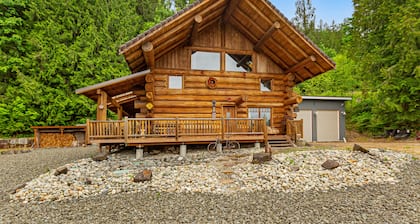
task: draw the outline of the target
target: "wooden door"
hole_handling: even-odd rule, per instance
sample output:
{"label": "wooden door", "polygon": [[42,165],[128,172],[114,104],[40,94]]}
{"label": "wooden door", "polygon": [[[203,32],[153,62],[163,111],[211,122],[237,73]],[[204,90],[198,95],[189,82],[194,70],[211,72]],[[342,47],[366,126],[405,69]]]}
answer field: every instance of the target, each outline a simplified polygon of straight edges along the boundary
{"label": "wooden door", "polygon": [[227,119],[230,118],[235,118],[236,116],[235,106],[223,106],[223,117]]}
{"label": "wooden door", "polygon": [[[225,119],[236,118],[236,110],[235,106],[223,106],[223,116]],[[235,132],[235,130],[236,124],[235,126],[236,121],[234,120],[225,120],[224,131],[225,133],[234,132]]]}

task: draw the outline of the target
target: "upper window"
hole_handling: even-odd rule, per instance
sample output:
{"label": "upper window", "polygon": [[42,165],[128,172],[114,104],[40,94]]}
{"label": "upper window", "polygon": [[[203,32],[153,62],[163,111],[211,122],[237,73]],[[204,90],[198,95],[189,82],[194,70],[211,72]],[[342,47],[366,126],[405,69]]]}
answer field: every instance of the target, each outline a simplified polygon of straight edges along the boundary
{"label": "upper window", "polygon": [[261,80],[260,85],[260,90],[263,91],[272,91],[272,85],[271,80]]}
{"label": "upper window", "polygon": [[225,69],[226,71],[243,72],[251,72],[253,63],[252,62],[252,56],[250,55],[232,54],[226,53],[225,56],[225,64],[226,68]]}
{"label": "upper window", "polygon": [[168,84],[170,90],[171,89],[182,89],[183,87],[183,77],[181,76],[169,76],[169,86]]}
{"label": "upper window", "polygon": [[191,69],[196,70],[205,70],[220,71],[220,53],[216,52],[193,51],[192,55],[191,56]]}

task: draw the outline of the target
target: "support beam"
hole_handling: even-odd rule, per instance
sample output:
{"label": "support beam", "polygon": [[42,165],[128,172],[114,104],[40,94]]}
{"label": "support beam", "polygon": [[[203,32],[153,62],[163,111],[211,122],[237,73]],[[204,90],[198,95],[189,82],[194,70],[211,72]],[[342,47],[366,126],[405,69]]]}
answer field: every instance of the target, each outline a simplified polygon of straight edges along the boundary
{"label": "support beam", "polygon": [[197,37],[199,28],[201,23],[203,19],[202,16],[198,15],[194,17],[192,30],[190,36],[189,40],[188,38],[187,46],[192,46],[192,45],[194,41]]}
{"label": "support beam", "polygon": [[230,20],[231,17],[234,10],[237,9],[238,3],[239,5],[240,0],[230,0],[229,5],[227,7],[226,11],[225,11],[223,20],[226,22]]}
{"label": "support beam", "polygon": [[96,120],[106,120],[107,118],[107,106],[108,94],[104,91],[100,90],[102,89],[97,89],[97,96],[98,94],[97,103],[97,115]]}
{"label": "support beam", "polygon": [[286,73],[292,73],[303,67],[309,63],[311,62],[315,62],[316,61],[316,57],[312,55],[310,55],[310,56],[299,62],[290,68],[284,73],[288,74]]}
{"label": "support beam", "polygon": [[271,37],[274,32],[280,28],[280,23],[277,21],[272,24],[272,25],[258,41],[254,47],[254,50],[258,52],[262,51],[261,50],[261,47],[267,39]]}
{"label": "support beam", "polygon": [[154,48],[152,43],[151,42],[147,42],[142,45],[142,51],[143,51],[146,63],[150,69],[153,69],[155,65],[155,61]]}

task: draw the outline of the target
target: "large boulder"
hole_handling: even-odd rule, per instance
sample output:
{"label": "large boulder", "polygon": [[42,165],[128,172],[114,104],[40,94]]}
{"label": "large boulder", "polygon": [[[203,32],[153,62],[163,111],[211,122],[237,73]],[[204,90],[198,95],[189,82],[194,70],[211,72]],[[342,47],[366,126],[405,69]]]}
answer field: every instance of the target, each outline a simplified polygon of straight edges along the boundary
{"label": "large boulder", "polygon": [[353,151],[359,151],[365,153],[369,153],[369,150],[357,144],[354,144],[353,149]]}
{"label": "large boulder", "polygon": [[152,177],[152,171],[147,169],[144,170],[140,172],[134,177],[133,181],[136,183],[140,182],[151,181]]}
{"label": "large boulder", "polygon": [[96,161],[100,161],[107,160],[108,158],[108,153],[104,152],[100,152],[102,153],[99,153],[93,156],[92,159],[92,160]]}
{"label": "large boulder", "polygon": [[252,163],[255,164],[261,164],[265,162],[271,161],[272,158],[271,153],[267,153],[263,152],[265,153],[257,153],[253,154],[253,158]]}
{"label": "large boulder", "polygon": [[65,166],[60,166],[62,167],[59,167],[55,170],[54,175],[57,176],[63,174],[67,174],[68,170],[69,169]]}
{"label": "large boulder", "polygon": [[333,160],[326,160],[321,166],[326,169],[334,169],[338,167],[339,167],[339,163],[337,161]]}

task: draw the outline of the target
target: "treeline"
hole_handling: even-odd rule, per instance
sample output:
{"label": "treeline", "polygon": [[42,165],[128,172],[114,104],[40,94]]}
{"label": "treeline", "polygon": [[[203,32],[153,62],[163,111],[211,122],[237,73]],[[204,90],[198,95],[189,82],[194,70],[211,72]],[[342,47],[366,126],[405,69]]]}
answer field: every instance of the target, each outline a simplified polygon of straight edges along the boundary
{"label": "treeline", "polygon": [[[119,46],[184,7],[194,0],[55,0],[0,0],[0,135],[11,136],[31,133],[30,125],[67,125],[84,123],[86,118],[95,118],[95,105],[85,97],[74,94],[75,89],[129,74],[129,70],[122,57],[116,53]],[[296,17],[292,20],[300,29],[337,63],[336,69],[300,84],[296,89],[303,95],[351,96],[354,100],[348,104],[348,124],[360,131],[373,133],[382,132],[384,128],[393,128],[402,127],[420,130],[420,42],[419,33],[420,3],[415,0],[354,0],[355,10],[353,17],[341,24],[326,24],[321,21],[315,21],[316,10],[311,6],[311,0],[297,0]]]}
{"label": "treeline", "polygon": [[75,89],[129,74],[129,70],[124,61],[123,57],[117,55],[117,50],[120,45],[164,19],[173,14],[175,10],[182,8],[190,2],[186,0],[167,1],[163,0],[54,0],[0,0],[0,136],[13,136],[31,132],[30,125],[66,125],[84,123],[86,118],[95,118],[95,106],[88,98],[74,94]]}
{"label": "treeline", "polygon": [[301,84],[295,89],[304,95],[351,96],[353,100],[347,103],[347,124],[352,128],[364,133],[377,134],[383,133],[387,129],[405,128],[413,130],[420,130],[420,3],[415,0],[384,0],[380,1],[364,0],[353,0],[355,10],[353,16],[341,24],[331,24],[315,23],[315,16],[316,10],[312,6],[310,0],[297,0],[296,16],[293,20],[296,26],[327,53],[336,63],[336,69]]}

